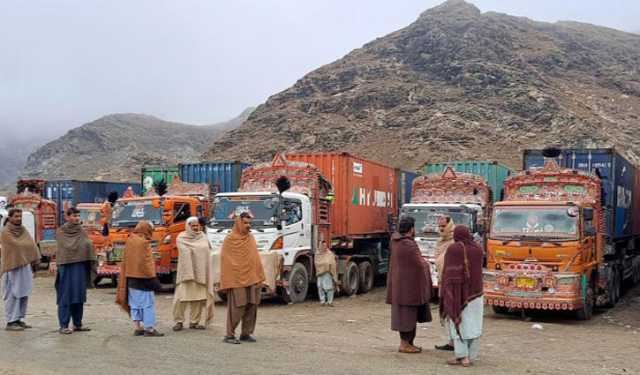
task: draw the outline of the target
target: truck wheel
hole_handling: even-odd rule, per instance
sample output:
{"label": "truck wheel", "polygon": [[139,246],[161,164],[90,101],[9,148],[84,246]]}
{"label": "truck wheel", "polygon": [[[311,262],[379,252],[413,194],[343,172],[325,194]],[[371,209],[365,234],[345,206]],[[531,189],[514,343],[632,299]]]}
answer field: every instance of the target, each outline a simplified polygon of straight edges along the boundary
{"label": "truck wheel", "polygon": [[576,311],[576,318],[579,320],[589,320],[592,318],[594,305],[593,293],[593,289],[590,287],[588,287],[586,295],[585,304],[582,308]]}
{"label": "truck wheel", "polygon": [[359,271],[359,286],[358,293],[366,293],[370,291],[373,287],[374,281],[374,274],[372,265],[368,260],[363,262],[358,265]]}
{"label": "truck wheel", "polygon": [[350,296],[356,293],[358,289],[359,285],[359,270],[357,264],[352,261],[350,261],[347,265],[341,281],[341,289],[345,295]]}
{"label": "truck wheel", "polygon": [[118,285],[118,276],[116,275],[112,276],[111,277],[111,286],[113,287],[117,287]]}
{"label": "truck wheel", "polygon": [[509,312],[509,308],[502,306],[494,306],[496,305],[492,306],[493,312],[496,314],[506,314]]}
{"label": "truck wheel", "polygon": [[608,286],[607,294],[609,298],[608,299],[607,307],[614,307],[617,303],[619,301],[621,284],[620,279],[620,272],[614,271],[612,279]]}
{"label": "truck wheel", "polygon": [[227,293],[225,292],[220,291],[216,292],[217,295],[220,300],[225,303],[227,302]]}
{"label": "truck wheel", "polygon": [[93,284],[95,288],[98,288],[99,285],[103,278],[104,277],[99,276],[97,277],[93,280]]}
{"label": "truck wheel", "polygon": [[289,302],[293,303],[297,303],[304,302],[306,298],[308,292],[309,284],[309,278],[308,273],[306,268],[303,264],[299,263],[295,263],[293,267],[289,276],[288,284],[288,290]]}

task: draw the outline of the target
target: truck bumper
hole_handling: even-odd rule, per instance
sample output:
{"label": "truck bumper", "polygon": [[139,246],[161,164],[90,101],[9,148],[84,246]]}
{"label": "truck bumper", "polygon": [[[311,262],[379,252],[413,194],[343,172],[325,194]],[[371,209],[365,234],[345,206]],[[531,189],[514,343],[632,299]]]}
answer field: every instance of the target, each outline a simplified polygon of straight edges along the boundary
{"label": "truck bumper", "polygon": [[583,307],[582,298],[576,296],[572,297],[540,296],[524,295],[520,296],[508,295],[497,293],[484,292],[484,300],[486,305],[518,309],[541,310],[575,310]]}
{"label": "truck bumper", "polygon": [[106,263],[99,266],[97,272],[97,276],[100,277],[109,277],[118,276],[120,272],[120,268],[118,264],[106,264]]}

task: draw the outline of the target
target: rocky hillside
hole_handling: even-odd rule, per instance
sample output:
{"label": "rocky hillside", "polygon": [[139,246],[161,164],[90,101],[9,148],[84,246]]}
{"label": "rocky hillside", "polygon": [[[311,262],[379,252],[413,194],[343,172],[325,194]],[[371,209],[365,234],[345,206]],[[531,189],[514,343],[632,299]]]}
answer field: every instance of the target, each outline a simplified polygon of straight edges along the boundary
{"label": "rocky hillside", "polygon": [[344,57],[305,76],[288,89],[273,96],[256,110],[240,128],[229,132],[215,142],[204,157],[220,159],[269,160],[276,151],[304,151],[343,150],[405,168],[418,168],[426,162],[445,161],[458,158],[489,158],[518,167],[522,149],[550,145],[581,146],[617,146],[636,162],[640,149],[640,36],[607,28],[574,22],[544,23],[497,13],[481,13],[476,7],[461,0],[450,0],[421,14],[413,24],[369,43]]}
{"label": "rocky hillside", "polygon": [[29,177],[36,177],[48,179],[91,179],[115,181],[139,180],[141,165],[165,165],[183,162],[199,161],[202,154],[218,136],[225,131],[239,126],[251,112],[251,108],[233,120],[208,126],[195,126],[165,121],[151,116],[139,114],[117,114],[109,115],[69,131],[66,135],[47,144],[30,155],[22,175]]}

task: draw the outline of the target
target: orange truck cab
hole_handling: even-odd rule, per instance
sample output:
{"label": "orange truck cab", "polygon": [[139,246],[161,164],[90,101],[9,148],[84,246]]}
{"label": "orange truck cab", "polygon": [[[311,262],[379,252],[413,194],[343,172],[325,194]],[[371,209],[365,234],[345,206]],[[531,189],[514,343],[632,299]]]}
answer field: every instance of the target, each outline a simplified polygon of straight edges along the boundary
{"label": "orange truck cab", "polygon": [[[99,265],[98,272],[99,276],[116,279],[119,272],[119,267],[126,240],[137,224],[142,220],[152,222],[154,229],[151,245],[156,261],[156,270],[162,283],[173,284],[175,280],[175,273],[177,269],[178,252],[176,242],[178,234],[185,230],[185,221],[192,216],[208,217],[209,213],[208,185],[204,184],[183,184],[182,188],[172,185],[167,195],[126,198],[119,199],[114,206],[109,235],[110,246],[103,256],[99,256]],[[185,195],[174,195],[179,193]]]}
{"label": "orange truck cab", "polygon": [[[498,313],[514,310],[558,310],[573,311],[578,319],[591,319],[594,305],[613,305],[619,293],[621,280],[626,275],[635,282],[640,278],[640,265],[636,250],[628,246],[634,241],[620,241],[615,237],[613,219],[620,220],[624,213],[621,206],[627,206],[624,191],[624,185],[610,175],[609,179],[616,181],[618,194],[610,196],[602,191],[606,181],[594,173],[559,166],[558,161],[547,157],[543,167],[524,171],[508,179],[505,183],[505,199],[495,205],[488,243],[488,266],[484,274],[485,301]],[[616,216],[616,210],[603,210],[603,204],[621,205]],[[602,164],[610,170],[616,170],[614,161]],[[592,162],[603,153],[587,158]],[[587,152],[579,150],[578,158]],[[623,173],[631,173],[628,166]]]}

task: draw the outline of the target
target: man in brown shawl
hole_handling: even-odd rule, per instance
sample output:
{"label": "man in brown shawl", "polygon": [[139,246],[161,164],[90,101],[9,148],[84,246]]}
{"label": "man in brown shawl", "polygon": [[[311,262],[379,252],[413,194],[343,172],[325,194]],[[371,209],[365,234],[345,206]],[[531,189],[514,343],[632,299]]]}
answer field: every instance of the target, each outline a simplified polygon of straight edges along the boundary
{"label": "man in brown shawl", "polygon": [[190,217],[186,223],[185,231],[179,234],[177,238],[177,245],[179,253],[174,300],[174,318],[176,325],[172,328],[175,332],[183,329],[185,311],[188,306],[190,310],[190,329],[203,329],[213,320],[214,295],[210,246],[209,242],[202,230],[197,217]]}
{"label": "man in brown shawl", "polygon": [[[240,217],[236,217],[232,232],[225,238],[221,251],[220,290],[227,293],[227,333],[223,341],[232,344],[238,344],[242,341],[255,343],[256,339],[252,335],[255,329],[257,314],[257,308],[260,302],[262,285],[265,280],[264,269],[257,248],[255,239],[250,232],[251,222],[251,216],[247,213],[242,213]],[[239,341],[235,336],[235,330],[242,320],[242,332]]]}
{"label": "man in brown shawl", "polygon": [[[436,268],[438,280],[438,286],[440,286],[442,282],[442,270],[444,266],[444,260],[447,248],[454,243],[453,234],[455,227],[453,220],[448,216],[443,216],[438,217],[438,229],[440,233],[440,237],[437,242],[435,251],[436,263]],[[446,336],[448,339],[448,343],[443,345],[437,345],[434,347],[438,350],[449,351],[454,351],[453,340],[448,333],[448,329],[445,329]],[[440,287],[438,290],[438,294],[440,297]]]}
{"label": "man in brown shawl", "polygon": [[479,347],[479,338],[482,334],[483,316],[483,287],[482,274],[483,252],[473,239],[468,228],[463,225],[457,225],[454,231],[454,237],[455,243],[448,248],[445,257],[441,290],[440,315],[448,328],[450,337],[454,339],[454,358],[447,362],[451,365],[461,365],[467,367],[477,358]]}
{"label": "man in brown shawl", "polygon": [[14,208],[9,210],[0,239],[0,281],[2,285],[2,294],[5,310],[5,315],[7,323],[6,330],[11,331],[20,331],[31,327],[24,322],[29,297],[32,291],[32,282],[33,278],[32,265],[39,263],[40,255],[38,248],[30,234],[22,224],[22,210]]}
{"label": "man in brown shawl", "polygon": [[129,314],[134,323],[134,336],[158,337],[165,336],[155,329],[156,321],[155,298],[154,291],[159,291],[161,286],[156,275],[155,262],[150,245],[153,233],[153,225],[144,220],[139,222],[125,244],[123,259],[120,265],[120,272],[116,300],[123,310]]}
{"label": "man in brown shawl", "polygon": [[386,302],[392,305],[391,316],[391,329],[400,332],[401,343],[399,349],[400,353],[420,353],[422,348],[414,346],[414,341],[416,334],[416,327],[418,322],[428,322],[432,320],[429,305],[431,294],[431,284],[430,267],[422,256],[419,248],[414,239],[415,233],[415,220],[411,217],[405,216],[400,219],[397,232],[391,236],[391,253],[389,271],[387,278],[387,293]]}
{"label": "man in brown shawl", "polygon": [[[57,298],[59,325],[59,333],[64,334],[70,334],[74,332],[81,332],[90,331],[90,329],[82,326],[83,310],[86,299],[86,288],[90,287],[96,271],[97,261],[93,246],[81,223],[80,212],[74,206],[66,210],[66,223],[57,230],[56,237],[57,244],[56,261],[57,268],[55,286],[57,294]],[[73,320],[73,329],[69,329],[69,322]]]}
{"label": "man in brown shawl", "polygon": [[316,270],[318,295],[322,306],[326,306],[333,307],[334,287],[338,283],[337,272],[337,267],[335,254],[330,250],[327,242],[325,239],[321,239],[318,251],[315,255],[314,260]]}

